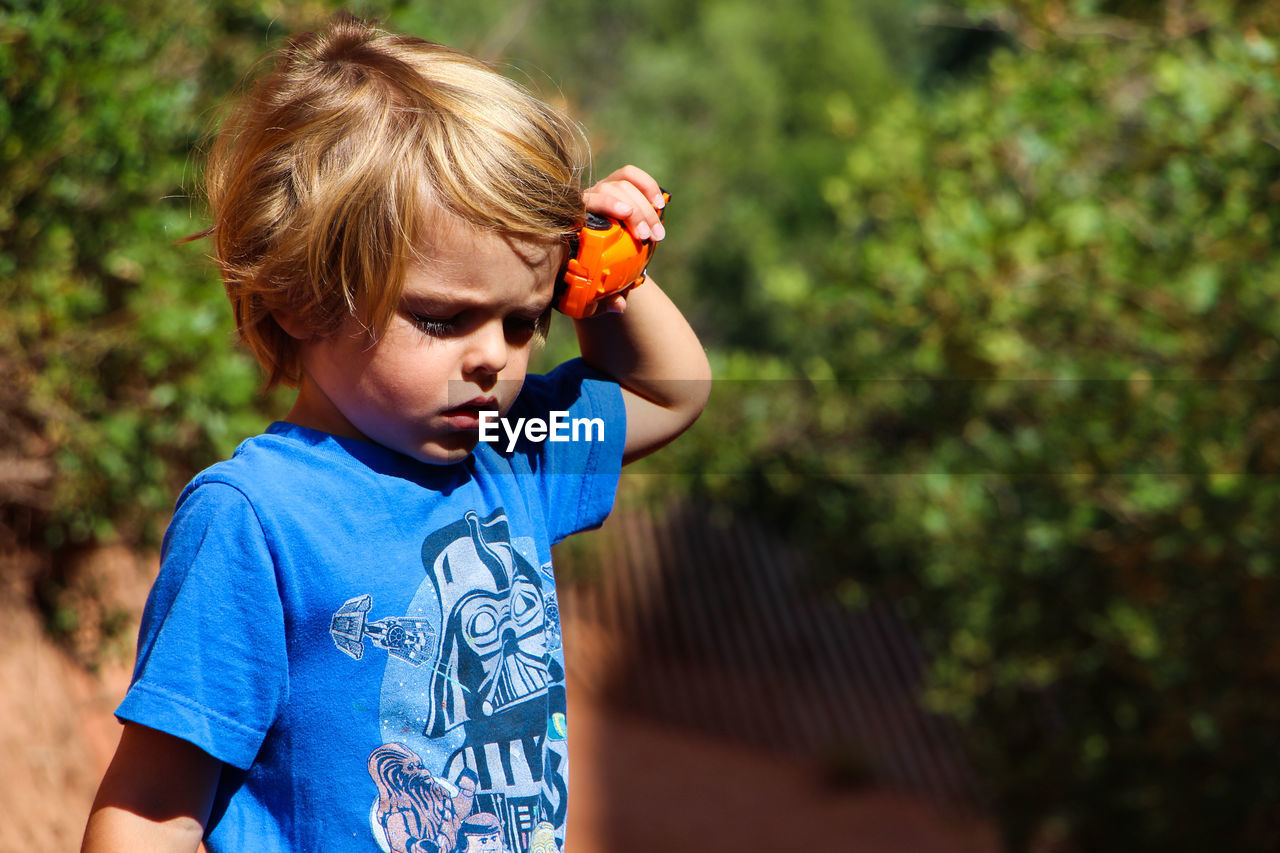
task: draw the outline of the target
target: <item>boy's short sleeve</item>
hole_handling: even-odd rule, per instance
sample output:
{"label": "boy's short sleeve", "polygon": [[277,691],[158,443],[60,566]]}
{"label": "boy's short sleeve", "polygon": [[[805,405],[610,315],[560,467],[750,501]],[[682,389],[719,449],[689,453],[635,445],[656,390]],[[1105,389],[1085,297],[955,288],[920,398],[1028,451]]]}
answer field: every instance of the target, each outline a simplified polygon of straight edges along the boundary
{"label": "boy's short sleeve", "polygon": [[188,488],[181,498],[164,541],[161,570],[148,599],[141,625],[133,684],[115,714],[123,721],[136,722],[189,741],[222,761],[248,769],[288,695],[288,672],[283,611],[273,559],[252,505],[237,488],[215,482]]}
{"label": "boy's short sleeve", "polygon": [[618,382],[575,358],[541,377],[530,377],[515,408],[507,417],[533,416],[556,420],[556,433],[537,445],[531,462],[537,469],[550,540],[554,544],[574,533],[599,526],[612,511],[621,470],[626,431],[626,415]]}

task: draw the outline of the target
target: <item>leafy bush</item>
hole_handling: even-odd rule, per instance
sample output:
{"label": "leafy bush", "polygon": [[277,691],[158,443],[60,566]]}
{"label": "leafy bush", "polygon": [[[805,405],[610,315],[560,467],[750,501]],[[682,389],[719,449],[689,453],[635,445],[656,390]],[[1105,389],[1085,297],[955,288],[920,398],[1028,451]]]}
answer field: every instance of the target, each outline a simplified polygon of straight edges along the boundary
{"label": "leafy bush", "polygon": [[254,396],[260,380],[253,363],[232,346],[232,330],[217,276],[199,244],[177,247],[175,241],[204,226],[203,210],[194,199],[200,160],[193,153],[215,105],[250,64],[272,19],[257,3],[229,2],[175,6],[157,0],[7,3],[0,13],[0,139],[0,279],[5,310],[0,316],[0,360],[10,388],[3,419],[4,441],[19,462],[53,456],[55,474],[33,488],[7,496],[4,522],[19,533],[33,533],[52,547],[81,543],[123,527],[131,538],[152,536],[183,478],[227,451],[266,419]]}
{"label": "leafy bush", "polygon": [[1280,844],[1280,772],[1267,747],[1280,723],[1280,635],[1272,615],[1280,599],[1276,512],[1280,507],[1280,304],[1276,297],[1280,183],[1280,19],[1263,4],[1246,14],[1213,4],[1108,5],[1109,16],[1087,12],[1088,3],[981,4],[1018,47],[993,54],[987,72],[921,97],[905,94],[848,117],[847,164],[824,185],[837,234],[821,267],[781,262],[764,279],[773,339],[792,343],[768,366],[750,354],[723,358],[713,408],[694,440],[673,450],[704,471],[703,490],[785,524],[823,557],[827,581],[855,607],[872,589],[894,593],[912,617],[934,660],[926,702],[963,722],[982,779],[988,780],[1012,850],[1058,841],[1072,849],[1269,850]]}

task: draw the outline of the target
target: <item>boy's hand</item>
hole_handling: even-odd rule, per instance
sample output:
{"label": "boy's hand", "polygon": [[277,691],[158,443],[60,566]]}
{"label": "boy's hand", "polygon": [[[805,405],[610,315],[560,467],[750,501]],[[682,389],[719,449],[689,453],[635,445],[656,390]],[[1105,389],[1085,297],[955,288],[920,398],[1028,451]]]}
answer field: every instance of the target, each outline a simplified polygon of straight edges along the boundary
{"label": "boy's hand", "polygon": [[[658,214],[665,204],[660,186],[654,178],[636,166],[628,165],[617,170],[585,191],[583,196],[587,211],[620,220],[636,239],[659,241],[665,238],[665,230]],[[618,295],[601,303],[596,310],[596,315],[607,313],[622,313],[626,306],[626,296]]]}
{"label": "boy's hand", "polygon": [[[627,418],[623,460],[624,465],[653,451],[681,434],[701,413],[710,391],[711,369],[702,346],[679,310],[648,275],[645,285],[604,303],[591,318],[574,321],[583,360],[616,380],[620,386]],[[583,193],[587,211],[620,220],[637,240],[661,240],[666,236],[658,214],[663,204],[662,192],[656,180],[639,168],[626,165]]]}

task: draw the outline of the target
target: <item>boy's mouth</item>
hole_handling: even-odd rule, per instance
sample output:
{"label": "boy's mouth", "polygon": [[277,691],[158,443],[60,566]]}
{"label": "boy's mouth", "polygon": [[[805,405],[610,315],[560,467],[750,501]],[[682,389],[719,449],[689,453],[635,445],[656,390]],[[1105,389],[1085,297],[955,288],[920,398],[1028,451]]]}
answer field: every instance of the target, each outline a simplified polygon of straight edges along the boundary
{"label": "boy's mouth", "polygon": [[480,418],[483,412],[492,412],[496,414],[499,410],[499,404],[496,398],[491,396],[473,398],[465,403],[442,411],[441,414],[453,428],[461,430],[478,430],[480,426]]}

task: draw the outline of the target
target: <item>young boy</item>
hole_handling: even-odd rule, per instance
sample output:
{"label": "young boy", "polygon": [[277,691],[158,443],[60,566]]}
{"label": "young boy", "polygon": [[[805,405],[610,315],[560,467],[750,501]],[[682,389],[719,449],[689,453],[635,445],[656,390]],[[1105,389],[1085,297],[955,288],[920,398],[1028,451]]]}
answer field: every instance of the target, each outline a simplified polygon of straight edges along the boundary
{"label": "young boy", "polygon": [[[216,253],[242,336],[276,382],[297,385],[297,399],[286,419],[195,478],[180,496],[142,624],[134,682],[118,711],[125,728],[87,826],[84,850],[195,850],[203,837],[210,851],[563,850],[567,788],[564,667],[549,546],[574,532],[599,525],[610,510],[621,465],[671,441],[700,414],[709,387],[708,363],[692,330],[655,283],[648,282],[576,323],[582,356],[545,376],[525,376],[530,352],[545,327],[567,244],[588,210],[621,219],[638,238],[662,240],[660,189],[646,173],[628,166],[581,194],[574,125],[478,61],[435,44],[385,33],[345,16],[324,31],[294,37],[223,129],[211,157],[208,179]],[[480,424],[496,414],[511,423],[540,417],[595,425],[566,441],[479,442]]]}

